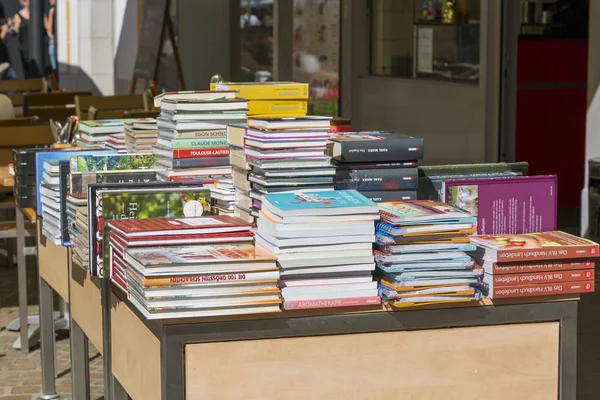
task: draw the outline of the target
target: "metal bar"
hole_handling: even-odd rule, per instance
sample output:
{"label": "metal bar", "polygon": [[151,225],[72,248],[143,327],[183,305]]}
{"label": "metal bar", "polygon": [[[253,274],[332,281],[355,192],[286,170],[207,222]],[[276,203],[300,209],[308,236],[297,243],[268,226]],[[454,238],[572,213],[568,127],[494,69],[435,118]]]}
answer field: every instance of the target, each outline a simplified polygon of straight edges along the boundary
{"label": "metal bar", "polygon": [[89,366],[89,360],[88,339],[77,323],[71,318],[70,325],[71,360],[72,382],[72,388],[73,398],[75,399],[90,400]]}
{"label": "metal bar", "polygon": [[161,399],[165,400],[178,399],[184,399],[184,347],[184,343],[178,336],[165,336],[161,342],[161,370],[162,388]]}
{"label": "metal bar", "polygon": [[21,343],[21,353],[29,353],[28,324],[28,314],[27,307],[28,303],[27,298],[27,277],[25,251],[25,225],[23,212],[20,207],[16,207],[16,219],[17,241],[17,258],[18,280],[19,302],[20,337]]}
{"label": "metal bar", "polygon": [[276,81],[292,81],[293,61],[293,2],[288,0],[274,0],[273,49],[273,79]]}
{"label": "metal bar", "polygon": [[566,316],[561,319],[560,335],[559,362],[559,398],[562,400],[575,399],[577,392],[577,327],[578,303],[574,302],[570,315]]}
{"label": "metal bar", "polygon": [[112,389],[113,387],[112,398],[114,400],[127,400],[130,398],[129,397],[126,391],[117,379],[113,376],[112,377]]}
{"label": "metal bar", "polygon": [[103,356],[104,378],[104,399],[109,400],[113,399],[112,394],[113,393],[112,388],[113,378],[112,374],[111,333],[111,325],[110,314],[111,310],[110,305],[111,292],[110,285],[110,279],[104,277],[101,281],[102,322],[103,342]]}
{"label": "metal bar", "polygon": [[42,377],[42,392],[39,398],[43,400],[50,399],[55,399],[60,397],[56,392],[55,380],[54,343],[55,336],[54,332],[53,299],[53,290],[43,278],[39,275],[39,297],[40,319],[40,337],[41,355]]}

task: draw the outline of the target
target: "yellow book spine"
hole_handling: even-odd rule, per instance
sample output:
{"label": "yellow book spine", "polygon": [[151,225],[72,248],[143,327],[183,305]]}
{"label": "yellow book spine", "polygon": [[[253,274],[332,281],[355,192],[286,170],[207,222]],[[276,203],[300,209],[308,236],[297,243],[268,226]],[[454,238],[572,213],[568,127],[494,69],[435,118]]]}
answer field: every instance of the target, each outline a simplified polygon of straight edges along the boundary
{"label": "yellow book spine", "polygon": [[227,84],[229,90],[234,90],[238,91],[238,97],[244,98],[250,100],[278,100],[282,99],[291,100],[308,100],[309,90],[308,84],[296,83],[298,84],[284,84],[280,85],[274,84],[262,84],[258,83],[255,85],[245,85]]}
{"label": "yellow book spine", "polygon": [[252,100],[248,102],[248,115],[269,114],[291,115],[306,114],[307,110],[307,101],[265,100]]}

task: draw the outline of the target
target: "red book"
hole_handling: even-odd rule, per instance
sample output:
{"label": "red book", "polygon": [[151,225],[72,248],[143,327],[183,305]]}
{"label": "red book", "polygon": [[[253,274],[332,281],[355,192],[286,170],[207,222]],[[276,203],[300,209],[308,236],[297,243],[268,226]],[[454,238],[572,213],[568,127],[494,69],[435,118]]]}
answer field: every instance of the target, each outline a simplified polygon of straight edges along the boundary
{"label": "red book", "polygon": [[490,298],[494,299],[543,296],[584,293],[594,292],[594,280],[573,282],[563,282],[540,284],[532,284],[508,286],[495,286],[491,283],[488,274],[484,278],[484,294],[487,294]]}
{"label": "red book", "polygon": [[538,261],[507,263],[497,263],[489,261],[479,260],[475,260],[476,264],[482,267],[486,273],[495,275],[510,274],[531,273],[553,271],[561,271],[576,270],[591,269],[595,268],[595,262],[591,260],[569,260],[547,261]]}
{"label": "red book", "polygon": [[546,272],[511,274],[491,275],[491,279],[495,287],[534,284],[556,283],[563,282],[572,282],[593,280],[595,275],[595,269],[590,269],[588,270],[550,271]]}
{"label": "red book", "polygon": [[253,225],[238,218],[229,216],[212,216],[208,217],[174,218],[134,219],[114,220],[110,221],[110,226],[113,231],[128,239],[135,237],[141,237],[147,240],[154,240],[154,236],[194,235],[199,234],[209,234],[233,232],[249,231]]}
{"label": "red book", "polygon": [[156,235],[149,237],[132,237],[128,238],[114,232],[110,233],[110,241],[121,254],[124,254],[124,247],[134,247],[145,246],[199,244],[234,243],[240,243],[253,242],[254,234],[250,231],[242,231],[240,232],[230,232],[210,234]]}
{"label": "red book", "polygon": [[224,157],[229,156],[229,148],[213,148],[209,149],[173,149],[172,151],[173,155],[171,156],[175,159],[190,158],[203,158],[220,157]]}
{"label": "red book", "polygon": [[319,308],[331,308],[357,306],[364,306],[377,305],[381,303],[381,300],[379,296],[372,296],[368,297],[346,298],[335,299],[315,300],[284,301],[283,306],[284,310],[316,309]]}
{"label": "red book", "polygon": [[471,237],[471,242],[478,247],[474,255],[486,261],[499,262],[509,262],[570,259],[595,258],[599,256],[599,246],[595,242],[559,231],[519,234],[491,235],[483,235]]}

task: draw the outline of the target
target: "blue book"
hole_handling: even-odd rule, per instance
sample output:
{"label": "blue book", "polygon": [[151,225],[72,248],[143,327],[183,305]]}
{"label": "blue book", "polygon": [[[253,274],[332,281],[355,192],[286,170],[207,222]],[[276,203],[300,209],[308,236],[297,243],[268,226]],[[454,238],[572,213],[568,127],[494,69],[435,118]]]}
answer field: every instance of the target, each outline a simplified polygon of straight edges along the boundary
{"label": "blue book", "polygon": [[[36,163],[35,167],[36,173],[36,186],[39,194],[43,178],[44,162],[48,160],[63,161],[69,161],[71,156],[102,154],[116,154],[119,152],[112,150],[102,150],[96,149],[94,150],[56,151],[50,151],[38,152],[35,154],[36,158]],[[37,208],[36,206],[37,215],[42,215],[42,209],[41,196],[37,196]]]}
{"label": "blue book", "polygon": [[355,190],[342,190],[338,191],[330,190],[319,191],[314,190],[269,194],[263,195],[262,208],[281,217],[310,215],[314,216],[319,215],[339,215],[362,214],[378,214],[379,210],[378,205]]}

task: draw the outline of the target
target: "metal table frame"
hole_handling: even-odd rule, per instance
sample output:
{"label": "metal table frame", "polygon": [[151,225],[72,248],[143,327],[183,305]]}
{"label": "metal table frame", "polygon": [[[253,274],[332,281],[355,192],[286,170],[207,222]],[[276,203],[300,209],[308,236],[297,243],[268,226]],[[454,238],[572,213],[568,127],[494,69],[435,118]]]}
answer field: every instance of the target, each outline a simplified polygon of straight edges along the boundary
{"label": "metal table frame", "polygon": [[114,293],[121,301],[125,303],[161,343],[161,368],[162,388],[161,399],[184,399],[184,345],[193,343],[281,338],[344,334],[417,330],[428,329],[559,321],[560,325],[559,360],[559,399],[568,400],[576,398],[577,356],[577,319],[578,301],[571,301],[491,306],[451,308],[424,310],[410,310],[394,312],[370,312],[338,315],[294,317],[290,318],[183,324],[172,324],[164,320],[148,320],[127,300],[125,295],[107,282],[103,285],[103,325],[105,372],[105,386],[111,395],[105,399],[126,400],[128,395],[112,373],[111,362],[110,302],[104,300],[110,298],[110,292]]}

